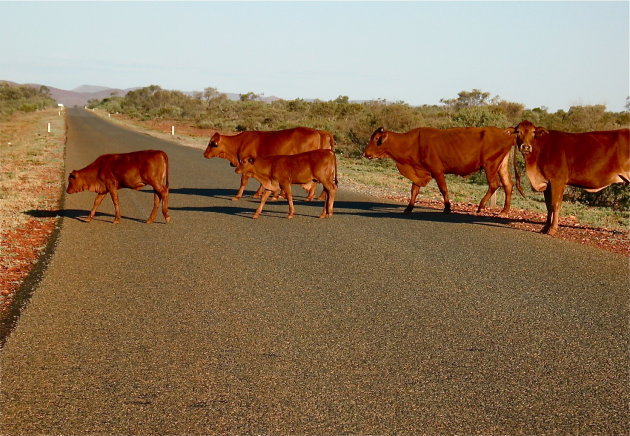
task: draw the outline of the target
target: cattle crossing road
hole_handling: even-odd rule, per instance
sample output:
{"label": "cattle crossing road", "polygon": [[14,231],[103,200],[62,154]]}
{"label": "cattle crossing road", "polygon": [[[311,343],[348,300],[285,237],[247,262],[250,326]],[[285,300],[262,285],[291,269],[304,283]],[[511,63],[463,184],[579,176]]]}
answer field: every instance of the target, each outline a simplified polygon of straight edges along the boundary
{"label": "cattle crossing road", "polygon": [[119,128],[81,109],[68,110],[67,171],[84,167],[100,154],[153,148],[166,151],[170,157],[171,223],[144,224],[152,205],[152,190],[120,191],[122,223],[114,226],[112,201],[107,197],[93,223],[83,223],[95,196],[87,192],[66,196],[62,226],[50,264],[1,352],[0,433],[5,434],[539,434],[629,434],[628,343],[628,263],[625,257],[506,227],[491,220],[418,208],[412,215],[402,215],[402,206],[344,191],[342,178],[333,219],[317,220],[323,203],[296,202],[296,218],[286,221],[287,202],[269,203],[259,221],[250,219],[258,200],[230,201],[240,179],[223,159],[204,160],[201,152]]}

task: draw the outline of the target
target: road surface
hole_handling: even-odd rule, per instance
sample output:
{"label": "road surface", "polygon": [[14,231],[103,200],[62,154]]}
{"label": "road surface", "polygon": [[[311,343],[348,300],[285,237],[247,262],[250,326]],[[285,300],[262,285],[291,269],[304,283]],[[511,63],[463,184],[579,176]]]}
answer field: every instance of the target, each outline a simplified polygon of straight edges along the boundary
{"label": "road surface", "polygon": [[202,152],[122,129],[79,109],[68,110],[67,172],[86,166],[100,154],[154,148],[168,152],[171,166],[171,224],[144,224],[152,205],[152,190],[120,191],[122,224],[112,225],[113,207],[107,197],[93,223],[82,222],[93,202],[94,193],[66,195],[61,232],[51,262],[0,355],[2,372],[0,387],[1,434],[506,434],[628,434],[628,262],[626,257],[503,226],[487,218],[444,214],[420,208],[410,216],[402,214],[402,206],[343,191],[343,179],[333,219],[319,220],[322,202],[298,202],[296,219],[286,220],[287,202],[271,203],[259,221],[250,218],[258,202],[249,198],[231,202],[239,178],[223,159],[204,160]]}

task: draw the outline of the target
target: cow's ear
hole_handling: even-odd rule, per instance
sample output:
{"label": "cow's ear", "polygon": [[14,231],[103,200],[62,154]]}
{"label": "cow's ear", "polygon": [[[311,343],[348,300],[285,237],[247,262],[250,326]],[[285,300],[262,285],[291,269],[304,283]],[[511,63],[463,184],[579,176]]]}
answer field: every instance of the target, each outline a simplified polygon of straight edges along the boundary
{"label": "cow's ear", "polygon": [[218,145],[221,139],[221,135],[217,132],[211,137],[211,143],[214,143]]}
{"label": "cow's ear", "polygon": [[514,127],[510,127],[504,130],[504,134],[508,136],[511,136],[516,134],[516,128]]}
{"label": "cow's ear", "polygon": [[388,138],[388,133],[384,132],[386,133],[381,134],[377,140],[377,145],[382,145]]}
{"label": "cow's ear", "polygon": [[378,128],[377,131],[379,133],[384,133],[385,130],[384,127],[383,128],[382,126]]}
{"label": "cow's ear", "polygon": [[541,127],[537,127],[535,131],[535,137],[540,137],[545,135],[549,133],[546,129]]}

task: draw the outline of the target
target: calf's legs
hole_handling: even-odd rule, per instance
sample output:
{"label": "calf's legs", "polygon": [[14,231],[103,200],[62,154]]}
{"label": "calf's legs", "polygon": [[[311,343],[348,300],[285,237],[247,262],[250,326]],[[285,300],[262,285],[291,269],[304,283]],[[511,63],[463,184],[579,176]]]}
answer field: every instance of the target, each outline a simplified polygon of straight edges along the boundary
{"label": "calf's legs", "polygon": [[260,215],[262,212],[264,205],[271,194],[273,192],[269,190],[265,190],[265,191],[262,196],[259,206],[256,211],[252,217],[254,219],[258,219]]}
{"label": "calf's legs", "polygon": [[149,217],[147,220],[147,224],[150,224],[154,222],[157,216],[157,213],[160,201],[162,201],[162,212],[166,222],[170,222],[170,218],[168,210],[168,188],[161,186],[153,186],[154,192],[154,203],[153,208]]}
{"label": "calf's legs", "polygon": [[325,202],[323,210],[319,218],[327,218],[332,217],[333,213],[333,209],[336,193],[337,188],[333,183],[328,184],[324,184]]}
{"label": "calf's legs", "polygon": [[86,220],[88,222],[92,221],[92,220],[95,215],[97,209],[106,195],[106,193],[102,193],[104,194],[97,194],[92,208]]}

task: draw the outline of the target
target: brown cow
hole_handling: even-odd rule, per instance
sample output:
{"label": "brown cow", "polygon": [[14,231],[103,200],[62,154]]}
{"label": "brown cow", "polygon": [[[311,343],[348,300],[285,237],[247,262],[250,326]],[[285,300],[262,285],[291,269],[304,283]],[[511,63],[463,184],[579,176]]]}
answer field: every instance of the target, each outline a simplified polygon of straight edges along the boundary
{"label": "brown cow", "polygon": [[292,219],[295,213],[291,191],[291,184],[305,184],[311,182],[317,182],[322,183],[326,200],[320,218],[332,217],[333,213],[333,208],[337,187],[337,169],[335,153],[331,150],[315,150],[293,155],[286,155],[262,157],[246,157],[241,160],[235,172],[250,177],[255,177],[261,184],[265,191],[262,196],[260,204],[253,216],[254,220],[258,218],[262,212],[265,203],[272,192],[276,193],[280,188],[286,193],[289,205],[289,213],[287,218]]}
{"label": "brown cow", "polygon": [[507,129],[505,133],[516,138],[516,142],[525,159],[527,175],[534,190],[539,192],[543,191],[547,208],[547,220],[541,232],[553,235],[558,231],[558,221],[565,185],[583,188],[590,192],[597,192],[614,183],[628,183],[630,179],[630,162],[629,129],[580,133],[569,133],[537,127],[528,121],[523,121],[514,128]]}
{"label": "brown cow", "polygon": [[[204,153],[205,158],[219,157],[229,160],[233,166],[237,166],[244,157],[264,157],[276,155],[290,155],[318,149],[329,149],[334,150],[335,142],[333,136],[328,132],[305,127],[299,127],[290,129],[275,131],[245,131],[233,136],[222,135],[217,132],[212,136]],[[249,176],[242,174],[240,187],[233,200],[241,199]],[[316,188],[315,184],[310,183],[303,187],[309,191],[308,201],[312,200]],[[262,195],[262,187],[260,187],[254,196]]]}
{"label": "brown cow", "polygon": [[167,223],[170,222],[168,207],[169,181],[168,176],[168,155],[162,151],[149,150],[120,154],[109,154],[100,156],[91,164],[80,170],[72,171],[68,178],[68,186],[66,192],[70,194],[89,190],[97,194],[93,207],[86,221],[91,221],[106,194],[110,193],[115,209],[115,217],[113,223],[119,224],[121,217],[117,190],[123,188],[139,189],[150,184],[154,190],[154,206],[146,223],[151,223],[155,221],[160,200],[162,201],[162,212]]}
{"label": "brown cow", "polygon": [[363,154],[368,159],[390,157],[394,160],[400,173],[412,181],[410,201],[404,212],[409,214],[413,210],[417,196],[421,187],[425,186],[434,178],[443,196],[445,213],[449,213],[451,209],[445,174],[456,174],[462,176],[467,176],[483,168],[490,187],[478,206],[478,212],[482,210],[499,185],[499,178],[505,192],[505,203],[500,215],[509,213],[512,191],[512,185],[508,165],[510,151],[515,140],[506,136],[503,130],[495,127],[438,129],[434,128],[418,128],[405,133],[398,133],[384,130],[382,126],[374,132]]}

